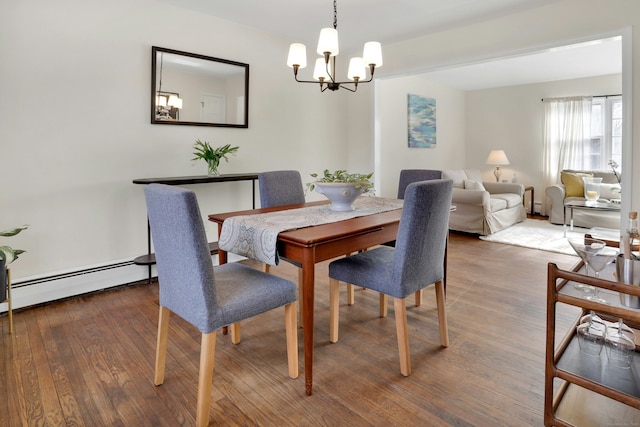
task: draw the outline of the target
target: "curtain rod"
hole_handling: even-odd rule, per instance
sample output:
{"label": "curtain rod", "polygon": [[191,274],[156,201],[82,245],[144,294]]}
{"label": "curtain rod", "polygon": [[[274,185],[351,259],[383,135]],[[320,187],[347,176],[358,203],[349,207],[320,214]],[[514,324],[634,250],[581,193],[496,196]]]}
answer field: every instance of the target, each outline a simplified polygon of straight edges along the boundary
{"label": "curtain rod", "polygon": [[[611,97],[622,96],[622,94],[613,94],[609,95],[599,95],[591,96],[594,98],[606,98]],[[541,101],[543,101],[546,99],[555,99],[553,98],[542,98]],[[584,95],[587,96],[589,95]],[[562,96],[561,98],[563,98]]]}

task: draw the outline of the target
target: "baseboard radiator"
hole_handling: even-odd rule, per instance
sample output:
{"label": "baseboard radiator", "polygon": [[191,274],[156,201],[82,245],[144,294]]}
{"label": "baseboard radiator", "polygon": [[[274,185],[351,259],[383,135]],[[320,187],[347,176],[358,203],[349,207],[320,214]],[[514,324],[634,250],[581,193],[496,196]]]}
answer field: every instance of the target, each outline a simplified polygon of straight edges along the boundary
{"label": "baseboard radiator", "polygon": [[[148,266],[137,265],[130,259],[86,267],[78,269],[18,279],[12,282],[12,306],[13,310],[89,293],[110,288],[138,282],[144,282],[148,280],[149,274]],[[6,313],[8,309],[8,303],[0,303],[0,313]],[[229,253],[229,261],[234,262],[244,258]],[[212,261],[214,265],[218,265],[218,257],[214,254]],[[156,277],[157,273],[154,264],[151,271],[152,277]]]}

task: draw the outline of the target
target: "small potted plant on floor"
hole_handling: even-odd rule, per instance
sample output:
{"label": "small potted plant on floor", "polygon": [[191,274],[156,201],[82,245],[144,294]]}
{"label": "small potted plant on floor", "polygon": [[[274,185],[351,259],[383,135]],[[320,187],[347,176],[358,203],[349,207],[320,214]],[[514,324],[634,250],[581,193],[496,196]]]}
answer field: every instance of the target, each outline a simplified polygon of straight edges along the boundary
{"label": "small potted plant on floor", "polygon": [[200,159],[205,160],[208,166],[208,176],[214,176],[219,175],[218,169],[221,159],[224,159],[227,163],[228,161],[227,155],[236,153],[239,147],[231,147],[229,144],[213,149],[207,141],[203,142],[197,139],[193,147],[195,151],[193,153],[196,157],[193,158],[194,161]]}
{"label": "small potted plant on floor", "polygon": [[334,211],[348,211],[353,210],[353,203],[361,194],[372,193],[374,188],[371,179],[373,173],[366,174],[354,173],[349,173],[345,170],[338,170],[331,173],[327,168],[320,177],[316,173],[309,175],[316,180],[307,184],[308,191],[315,191],[326,196],[331,202],[330,209]]}
{"label": "small potted plant on floor", "polygon": [[[19,255],[25,252],[24,250],[14,249],[8,246],[0,246],[0,302],[7,300],[7,269],[8,265],[18,258]],[[24,224],[23,226],[7,230],[0,232],[0,237],[10,237],[16,235],[29,226]]]}

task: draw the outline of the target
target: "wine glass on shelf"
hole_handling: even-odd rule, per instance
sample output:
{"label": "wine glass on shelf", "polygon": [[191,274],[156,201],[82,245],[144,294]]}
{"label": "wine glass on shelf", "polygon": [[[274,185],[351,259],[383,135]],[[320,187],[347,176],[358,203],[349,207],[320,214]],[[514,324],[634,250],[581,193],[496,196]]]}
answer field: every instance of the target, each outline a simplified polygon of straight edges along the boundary
{"label": "wine glass on shelf", "polygon": [[[594,271],[594,275],[598,278],[601,271],[617,257],[618,253],[617,249],[610,247],[604,247],[590,258],[589,265]],[[599,295],[599,287],[593,287],[593,294],[584,296],[584,298],[592,301],[604,304],[608,304],[609,302]]]}
{"label": "wine glass on shelf", "polygon": [[601,353],[607,333],[607,328],[603,321],[592,310],[589,315],[586,315],[581,318],[581,323],[576,328],[576,332],[581,352],[582,352],[588,355],[593,355],[597,356]]}
{"label": "wine glass on shelf", "polygon": [[610,326],[607,330],[605,338],[606,350],[609,362],[611,365],[621,368],[630,368],[633,360],[633,356],[635,352],[635,334],[632,329],[623,323],[623,319],[620,318],[616,326]]}
{"label": "wine glass on shelf", "polygon": [[[589,268],[592,257],[602,250],[606,245],[604,241],[595,239],[588,237],[576,237],[574,238],[569,238],[568,241],[571,246],[578,255],[583,260],[585,267],[585,275],[589,275]],[[594,287],[580,283],[575,283],[573,287],[585,293],[594,292]]]}

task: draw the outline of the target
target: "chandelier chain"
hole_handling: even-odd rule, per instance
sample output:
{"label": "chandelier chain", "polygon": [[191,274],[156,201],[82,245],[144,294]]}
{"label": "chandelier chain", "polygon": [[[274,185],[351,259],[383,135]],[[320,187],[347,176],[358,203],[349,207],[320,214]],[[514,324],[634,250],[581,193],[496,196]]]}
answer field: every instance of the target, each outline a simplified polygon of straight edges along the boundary
{"label": "chandelier chain", "polygon": [[334,29],[337,29],[337,0],[334,0],[333,4],[334,6],[334,20],[333,25]]}

